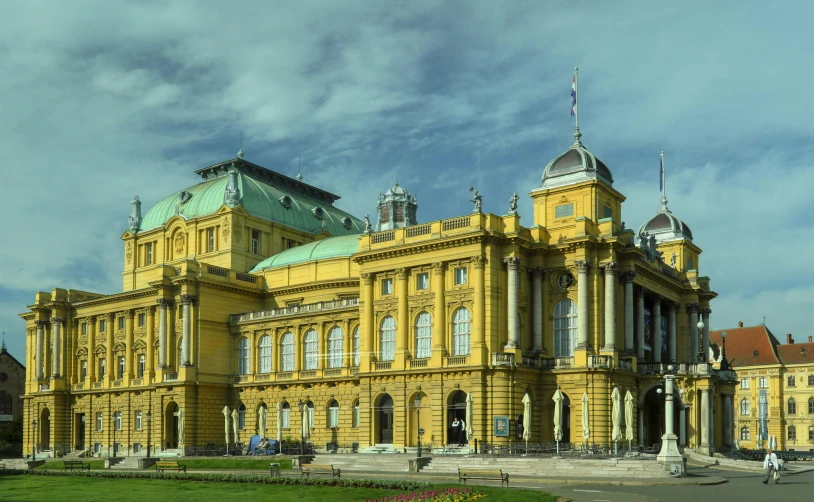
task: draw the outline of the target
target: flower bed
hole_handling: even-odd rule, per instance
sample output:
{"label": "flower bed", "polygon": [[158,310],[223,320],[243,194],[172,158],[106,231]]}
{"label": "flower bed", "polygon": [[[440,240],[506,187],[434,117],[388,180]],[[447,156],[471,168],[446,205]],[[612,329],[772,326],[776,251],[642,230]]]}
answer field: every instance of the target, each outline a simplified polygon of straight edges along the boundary
{"label": "flower bed", "polygon": [[478,500],[487,496],[479,492],[473,492],[471,488],[457,488],[451,487],[446,489],[430,490],[419,492],[412,491],[408,493],[395,495],[378,499],[368,499],[364,502],[404,502],[413,501],[436,502],[468,502]]}

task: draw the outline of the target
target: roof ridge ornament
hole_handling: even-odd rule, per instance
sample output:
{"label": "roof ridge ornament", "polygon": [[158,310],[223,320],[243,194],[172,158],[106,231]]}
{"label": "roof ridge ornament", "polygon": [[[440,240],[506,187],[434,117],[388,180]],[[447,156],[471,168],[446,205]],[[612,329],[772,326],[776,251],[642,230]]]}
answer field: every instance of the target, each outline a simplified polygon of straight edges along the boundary
{"label": "roof ridge ornament", "polygon": [[660,212],[669,212],[668,205],[667,207],[668,200],[666,196],[666,177],[664,159],[664,151],[661,151],[660,160],[660,191],[662,192],[661,203],[661,208]]}
{"label": "roof ridge ornament", "polygon": [[574,137],[574,146],[583,146],[580,139],[582,135],[579,128],[578,111],[578,67],[575,66],[571,92],[572,100],[572,106],[571,113],[575,118],[575,131],[573,135]]}
{"label": "roof ridge ornament", "polygon": [[136,194],[131,202],[131,209],[129,219],[129,228],[130,232],[134,234],[138,232],[140,228],[142,222],[141,209],[141,202]]}
{"label": "roof ridge ornament", "polygon": [[238,171],[234,162],[229,168],[227,185],[224,194],[224,204],[230,207],[241,205],[241,193],[238,184]]}

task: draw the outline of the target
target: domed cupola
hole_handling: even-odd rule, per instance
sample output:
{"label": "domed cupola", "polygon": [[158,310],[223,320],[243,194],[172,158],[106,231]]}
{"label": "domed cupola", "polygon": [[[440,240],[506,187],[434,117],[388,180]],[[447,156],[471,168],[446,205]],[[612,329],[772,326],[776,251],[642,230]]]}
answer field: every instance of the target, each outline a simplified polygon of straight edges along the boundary
{"label": "domed cupola", "polygon": [[613,181],[612,173],[604,163],[584,147],[580,140],[581,136],[578,127],[574,134],[574,143],[570,148],[550,162],[545,168],[542,178],[542,188],[550,188],[573,184],[588,180],[600,180],[612,187]]}
{"label": "domed cupola", "polygon": [[638,235],[641,240],[643,235],[655,237],[656,243],[664,243],[683,239],[692,242],[693,236],[689,227],[669,210],[667,203],[666,190],[666,180],[664,176],[664,164],[663,157],[664,153],[662,151],[661,166],[661,187],[662,191],[661,206],[657,214],[644,223],[639,229]]}
{"label": "domed cupola", "polygon": [[417,203],[415,194],[411,196],[407,190],[399,186],[398,181],[396,181],[395,185],[383,194],[379,194],[377,207],[378,223],[378,230],[389,230],[411,226],[417,223],[416,215],[417,209]]}

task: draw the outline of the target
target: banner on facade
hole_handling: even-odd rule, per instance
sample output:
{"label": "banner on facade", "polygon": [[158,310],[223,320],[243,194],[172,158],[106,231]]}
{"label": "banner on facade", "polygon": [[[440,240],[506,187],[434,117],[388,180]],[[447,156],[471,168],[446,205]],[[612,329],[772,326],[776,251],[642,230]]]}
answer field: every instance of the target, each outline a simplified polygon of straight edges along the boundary
{"label": "banner on facade", "polygon": [[509,437],[509,417],[505,416],[494,417],[494,435],[500,437]]}
{"label": "banner on facade", "polygon": [[759,417],[760,435],[761,439],[766,440],[768,439],[768,435],[767,420],[768,410],[767,393],[765,389],[761,389],[759,396]]}

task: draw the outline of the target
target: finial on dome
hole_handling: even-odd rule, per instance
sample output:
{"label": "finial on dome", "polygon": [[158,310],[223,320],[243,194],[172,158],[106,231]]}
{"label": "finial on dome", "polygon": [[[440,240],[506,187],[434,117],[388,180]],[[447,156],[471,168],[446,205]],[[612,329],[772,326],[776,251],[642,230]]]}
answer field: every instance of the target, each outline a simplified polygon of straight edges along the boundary
{"label": "finial on dome", "polygon": [[660,189],[662,193],[661,202],[661,211],[668,211],[667,204],[668,201],[666,195],[666,181],[664,159],[664,151],[661,151],[660,160]]}
{"label": "finial on dome", "polygon": [[242,160],[244,155],[242,149],[243,131],[241,129],[240,138],[240,144],[239,151],[237,155],[237,157]]}
{"label": "finial on dome", "polygon": [[239,159],[243,159],[244,155],[242,148],[241,148],[237,154],[237,156]]}
{"label": "finial on dome", "polygon": [[0,352],[7,352],[7,350],[5,342],[5,332],[2,332],[2,346],[0,346]]}
{"label": "finial on dome", "polygon": [[302,180],[301,169],[301,158],[299,154],[298,157],[298,173],[296,177],[298,181],[301,181]]}
{"label": "finial on dome", "polygon": [[579,128],[578,113],[578,67],[575,67],[571,93],[572,103],[571,115],[575,117],[575,131],[573,135],[574,137],[574,145],[581,145],[580,139],[582,135]]}

